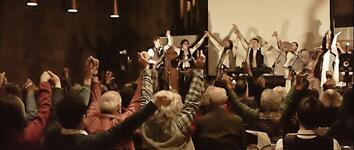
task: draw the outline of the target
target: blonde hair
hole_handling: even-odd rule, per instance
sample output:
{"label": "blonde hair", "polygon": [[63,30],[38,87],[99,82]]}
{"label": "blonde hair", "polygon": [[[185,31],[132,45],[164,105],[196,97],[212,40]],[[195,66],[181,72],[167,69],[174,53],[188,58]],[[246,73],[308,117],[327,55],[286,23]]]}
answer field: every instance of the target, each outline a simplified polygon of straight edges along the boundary
{"label": "blonde hair", "polygon": [[336,90],[332,89],[326,89],[328,90],[324,91],[322,95],[320,100],[323,105],[323,106],[328,107],[337,107],[341,106],[342,102],[342,96],[340,96],[340,95]]}
{"label": "blonde hair", "polygon": [[262,109],[267,111],[272,110],[278,110],[282,101],[280,94],[271,89],[266,89],[262,92],[261,97],[261,107]]}
{"label": "blonde hair", "polygon": [[102,96],[100,104],[100,110],[105,113],[115,113],[116,110],[118,110],[120,114],[121,102],[121,97],[119,93],[115,91],[106,91]]}
{"label": "blonde hair", "polygon": [[287,91],[285,87],[279,86],[277,86],[272,89],[272,90],[281,96],[282,100],[283,102],[284,100],[285,99],[287,95]]}
{"label": "blonde hair", "polygon": [[176,120],[177,116],[183,105],[181,96],[178,93],[170,91],[164,90],[162,90],[153,95],[153,99],[154,99],[158,96],[166,96],[167,99],[171,100],[171,102],[169,105],[165,106],[160,106],[162,107],[155,112],[155,113],[147,122],[151,124],[155,125],[155,127],[160,127],[162,131],[163,130],[164,130],[171,127],[172,123]]}

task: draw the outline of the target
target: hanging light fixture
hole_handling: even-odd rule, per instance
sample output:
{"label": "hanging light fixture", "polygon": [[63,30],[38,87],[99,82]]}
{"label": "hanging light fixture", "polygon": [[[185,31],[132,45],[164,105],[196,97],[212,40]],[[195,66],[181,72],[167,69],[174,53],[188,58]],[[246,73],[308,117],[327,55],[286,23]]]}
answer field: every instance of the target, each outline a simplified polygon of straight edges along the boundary
{"label": "hanging light fixture", "polygon": [[35,7],[38,6],[37,0],[28,0],[26,4],[27,4],[27,6]]}
{"label": "hanging light fixture", "polygon": [[70,2],[70,3],[69,7],[67,11],[70,13],[74,13],[78,12],[77,5],[77,4],[76,0],[69,0]]}
{"label": "hanging light fixture", "polygon": [[119,17],[118,10],[118,4],[117,0],[113,0],[113,14],[110,15],[111,18],[118,18]]}

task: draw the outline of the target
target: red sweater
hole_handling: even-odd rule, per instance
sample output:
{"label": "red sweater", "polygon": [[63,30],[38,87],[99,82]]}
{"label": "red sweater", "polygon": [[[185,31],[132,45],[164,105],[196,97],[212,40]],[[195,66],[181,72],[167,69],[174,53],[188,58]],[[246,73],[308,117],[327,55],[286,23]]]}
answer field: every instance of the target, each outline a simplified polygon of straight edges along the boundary
{"label": "red sweater", "polygon": [[23,135],[20,140],[21,146],[22,147],[28,150],[29,149],[39,149],[39,142],[42,136],[43,136],[44,130],[48,123],[48,119],[50,115],[50,111],[52,104],[52,97],[51,99],[52,92],[50,84],[48,82],[44,82],[39,84],[40,92],[38,104],[38,111],[35,117],[29,122],[28,122],[27,126],[23,131]]}
{"label": "red sweater", "polygon": [[[88,133],[96,133],[101,131],[105,131],[111,128],[125,120],[128,117],[137,111],[140,107],[141,85],[141,80],[139,77],[138,81],[138,85],[134,95],[129,105],[124,113],[120,114],[119,113],[113,114],[105,114],[101,113],[99,104],[101,101],[101,92],[100,83],[92,83],[91,86],[91,103],[88,109],[85,123],[86,123],[85,128]],[[132,139],[126,139],[125,141],[118,143],[114,149],[125,149],[134,150],[134,145]]]}

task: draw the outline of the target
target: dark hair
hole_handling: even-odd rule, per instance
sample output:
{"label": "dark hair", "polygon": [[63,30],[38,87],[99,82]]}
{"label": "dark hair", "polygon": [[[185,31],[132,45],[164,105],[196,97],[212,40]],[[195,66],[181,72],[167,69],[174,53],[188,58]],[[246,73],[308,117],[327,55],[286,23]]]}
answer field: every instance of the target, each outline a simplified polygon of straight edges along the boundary
{"label": "dark hair", "polygon": [[157,36],[153,37],[153,42],[161,38],[159,37],[161,36]]}
{"label": "dark hair", "polygon": [[9,96],[0,97],[0,122],[1,142],[0,144],[2,148],[16,146],[19,137],[26,126],[26,120],[23,108],[24,106],[21,102],[21,101],[18,97],[11,95],[7,95]]}
{"label": "dark hair", "polygon": [[189,41],[186,39],[182,39],[180,43],[181,47],[185,42],[188,42],[188,44],[190,44]]}
{"label": "dark hair", "polygon": [[291,42],[294,43],[298,48],[298,43],[296,42]]}
{"label": "dark hair", "polygon": [[231,49],[232,51],[233,46],[233,42],[231,40],[227,39],[226,41],[230,42],[229,43],[229,49]]}
{"label": "dark hair", "polygon": [[254,40],[258,42],[256,43],[260,43],[259,39],[255,38],[252,38],[251,41]]}
{"label": "dark hair", "polygon": [[78,127],[80,124],[82,120],[83,115],[86,113],[86,105],[82,96],[78,93],[67,93],[69,94],[65,94],[64,98],[57,104],[57,116],[60,123],[64,128],[74,129]]}
{"label": "dark hair", "polygon": [[6,83],[3,87],[4,93],[5,96],[10,95],[21,97],[21,89],[19,85],[12,82],[8,82],[10,83]]}
{"label": "dark hair", "polygon": [[245,95],[247,89],[247,85],[245,80],[239,79],[238,79],[235,86],[235,93],[239,96]]}
{"label": "dark hair", "polygon": [[309,94],[303,98],[301,100],[297,108],[297,114],[300,124],[304,126],[307,129],[312,129],[317,128],[319,124],[319,120],[318,120],[321,107],[321,102],[311,93],[313,92],[309,92]]}

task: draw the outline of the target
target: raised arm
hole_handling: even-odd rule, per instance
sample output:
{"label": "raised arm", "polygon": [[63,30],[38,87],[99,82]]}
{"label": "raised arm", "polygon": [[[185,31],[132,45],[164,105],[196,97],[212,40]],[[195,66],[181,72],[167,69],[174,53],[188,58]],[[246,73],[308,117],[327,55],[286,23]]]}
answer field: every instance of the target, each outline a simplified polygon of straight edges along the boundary
{"label": "raised arm", "polygon": [[173,46],[173,37],[171,35],[170,30],[167,30],[166,32],[166,36],[168,41],[167,46],[166,44],[163,48],[165,52],[166,51],[171,47]]}
{"label": "raised arm", "polygon": [[244,119],[254,120],[258,120],[259,116],[259,110],[257,109],[253,109],[242,103],[240,101],[232,89],[232,83],[230,77],[224,74],[222,79],[228,96],[229,97],[229,101],[234,111]]}
{"label": "raised arm", "polygon": [[207,31],[206,30],[206,34],[209,38],[209,39],[214,46],[220,51],[224,50],[223,49],[223,46],[217,41],[213,35],[212,35]]}
{"label": "raised arm", "polygon": [[342,33],[341,31],[335,34],[331,44],[331,49],[332,53],[333,53],[338,56],[337,43],[338,36]]}
{"label": "raised arm", "polygon": [[[235,42],[240,42],[242,46],[244,49],[245,50],[247,51],[249,46],[249,44],[242,34],[239,30],[239,29],[234,23],[233,25],[234,30],[235,28],[234,33],[235,33],[238,40]],[[240,44],[236,43],[237,46]]]}
{"label": "raised arm", "polygon": [[24,88],[26,92],[26,118],[29,120],[33,119],[37,113],[38,110],[35,96],[34,95],[34,85],[32,81],[33,80],[27,79],[26,83],[24,84]]}
{"label": "raised arm", "polygon": [[140,106],[143,107],[150,101],[151,101],[153,92],[153,81],[151,77],[152,75],[153,70],[149,69],[148,68],[148,55],[146,52],[142,52],[140,53],[139,54],[139,61],[141,65],[145,68],[143,71],[143,75],[141,91]]}
{"label": "raised arm", "polygon": [[[89,119],[93,117],[96,117],[100,115],[100,109],[99,104],[101,100],[101,89],[97,74],[99,65],[99,60],[96,59],[90,56],[86,61],[88,65],[86,65],[85,70],[93,70],[85,72],[87,80],[88,82],[89,77],[91,77],[90,81],[92,81],[92,83],[90,82],[91,87],[90,98],[91,96],[91,101],[90,105],[87,110],[87,118]],[[94,74],[96,75],[93,75]]]}
{"label": "raised arm", "polygon": [[133,97],[132,98],[128,106],[126,111],[122,114],[121,113],[122,118],[126,118],[134,113],[138,110],[140,109],[140,100],[142,88],[142,78],[140,75],[136,81],[137,85],[137,87]]}
{"label": "raised arm", "polygon": [[52,78],[51,77],[48,72],[49,71],[44,71],[46,72],[43,72],[40,78],[40,82],[39,89],[40,89],[38,105],[38,111],[36,116],[29,122],[28,122],[27,126],[24,131],[24,141],[27,141],[31,143],[38,143],[44,132],[44,128],[45,128],[48,122],[50,111],[52,104],[52,100],[51,95],[52,97],[52,92],[51,87],[48,81]]}
{"label": "raised arm", "polygon": [[201,51],[201,53],[197,58],[195,63],[197,69],[193,70],[194,77],[193,78],[183,106],[177,117],[177,125],[181,132],[186,136],[188,136],[188,127],[192,121],[201,104],[200,99],[201,101],[202,95],[203,90],[204,92],[204,80],[203,71],[202,69],[205,63],[205,57],[203,53]]}
{"label": "raised arm", "polygon": [[264,51],[267,50],[267,51],[271,49],[271,47],[277,48],[278,46],[277,47],[278,43],[277,45],[278,39],[278,35],[276,31],[274,31],[272,35],[272,40],[271,38],[270,42],[266,43],[266,45],[264,45],[262,49],[260,50],[262,50],[262,54],[264,55]]}
{"label": "raised arm", "polygon": [[190,47],[190,51],[192,55],[202,44],[207,36],[205,32],[203,36],[191,49]]}

